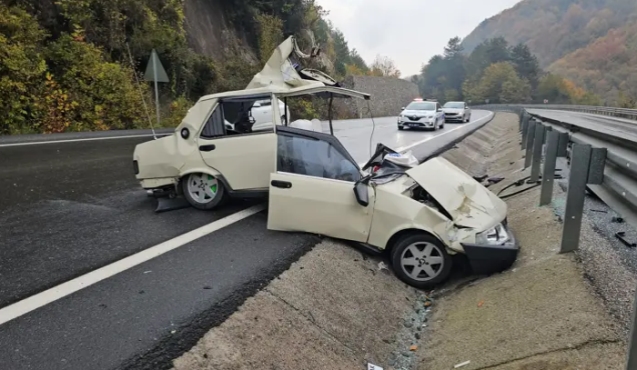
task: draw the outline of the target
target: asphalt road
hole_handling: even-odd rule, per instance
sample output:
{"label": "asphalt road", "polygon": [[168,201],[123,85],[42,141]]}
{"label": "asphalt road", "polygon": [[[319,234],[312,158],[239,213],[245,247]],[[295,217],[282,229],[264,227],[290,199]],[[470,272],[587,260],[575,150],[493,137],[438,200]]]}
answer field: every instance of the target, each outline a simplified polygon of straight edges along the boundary
{"label": "asphalt road", "polygon": [[[69,369],[166,368],[170,360],[189,348],[209,329],[225,320],[241,303],[315,245],[316,239],[310,235],[271,232],[266,229],[267,214],[261,212],[189,243],[181,247],[19,317],[0,326],[0,369]],[[236,201],[216,211],[204,212],[189,208],[160,214],[154,213],[155,201],[147,197],[134,178],[130,161],[135,144],[148,140],[145,136],[126,137],[122,132],[117,139],[74,141],[101,137],[94,134],[74,134],[45,144],[25,145],[37,137],[0,141],[0,268],[0,309],[69,280],[254,205],[255,201]],[[474,111],[472,124],[447,124],[444,130],[435,132],[397,131],[395,118],[375,119],[373,147],[378,141],[397,149],[412,149],[420,159],[478,127],[488,119],[489,112]],[[372,124],[369,119],[334,122],[335,133],[358,161],[367,161]]]}
{"label": "asphalt road", "polygon": [[528,109],[529,113],[543,117],[547,119],[578,125],[582,130],[589,130],[592,132],[600,132],[622,139],[637,142],[637,125],[634,120],[631,120],[619,118],[586,113],[553,110],[541,109]]}

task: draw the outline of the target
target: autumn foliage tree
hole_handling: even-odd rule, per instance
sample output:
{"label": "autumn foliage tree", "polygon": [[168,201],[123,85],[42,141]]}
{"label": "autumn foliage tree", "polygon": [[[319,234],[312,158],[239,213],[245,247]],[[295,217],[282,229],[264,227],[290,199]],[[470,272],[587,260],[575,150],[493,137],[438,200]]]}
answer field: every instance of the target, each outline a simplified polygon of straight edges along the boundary
{"label": "autumn foliage tree", "polygon": [[399,78],[401,73],[396,66],[394,62],[390,57],[378,55],[374,61],[371,64],[369,68],[370,70],[370,74],[376,76],[383,76]]}
{"label": "autumn foliage tree", "polygon": [[427,65],[423,67],[421,75],[417,79],[422,95],[444,101],[464,99],[475,102],[506,103],[522,103],[534,101],[539,102],[545,99],[581,104],[597,102],[596,97],[586,90],[559,76],[551,75],[544,77],[537,58],[525,44],[510,46],[504,38],[496,37],[476,46],[469,56],[463,53],[463,44],[459,38],[452,38],[445,48],[443,54],[432,57]]}

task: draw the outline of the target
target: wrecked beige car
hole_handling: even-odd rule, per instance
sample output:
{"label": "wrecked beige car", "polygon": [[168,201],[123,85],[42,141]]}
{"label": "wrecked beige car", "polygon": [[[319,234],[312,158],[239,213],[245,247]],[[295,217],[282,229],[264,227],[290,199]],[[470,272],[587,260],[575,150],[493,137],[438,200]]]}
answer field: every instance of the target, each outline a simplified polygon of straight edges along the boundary
{"label": "wrecked beige car", "polygon": [[[135,173],[143,188],[158,196],[182,196],[193,206],[200,209],[212,209],[229,197],[248,197],[269,194],[268,228],[272,230],[313,233],[356,242],[388,253],[398,278],[415,287],[423,288],[442,283],[450,274],[454,256],[466,256],[475,272],[482,273],[501,270],[511,265],[517,256],[518,246],[506,223],[507,206],[504,202],[468,175],[442,158],[431,159],[419,165],[401,164],[391,159],[399,153],[381,145],[362,170],[339,140],[334,136],[330,118],[330,133],[324,133],[318,123],[304,120],[290,122],[275,103],[272,107],[273,129],[252,131],[249,111],[255,101],[281,99],[286,106],[288,98],[311,94],[325,97],[331,102],[334,97],[369,99],[369,95],[339,87],[333,80],[317,71],[297,68],[298,63],[292,61],[293,53],[301,54],[291,37],[279,47],[262,71],[254,77],[247,89],[203,97],[192,107],[175,133],[167,137],[138,145],[134,153]],[[230,131],[224,121],[232,122],[234,129]]]}
{"label": "wrecked beige car", "polygon": [[[226,92],[202,97],[190,110],[172,135],[137,145],[133,155],[133,161],[136,178],[149,193],[161,199],[183,195],[193,207],[205,210],[213,209],[232,197],[247,198],[267,195],[270,174],[274,172],[276,156],[276,128],[284,126],[297,126],[297,122],[290,122],[288,99],[304,96],[316,96],[328,99],[330,111],[333,98],[360,99],[370,99],[369,95],[339,87],[333,79],[319,71],[300,67],[299,59],[312,59],[318,52],[313,48],[310,56],[301,52],[294,38],[290,37],[275,50],[272,56],[261,72],[256,75],[245,90]],[[273,124],[259,128],[253,112],[256,103],[264,101],[283,102],[283,106],[272,104],[269,110]],[[332,133],[332,119],[328,122]]]}
{"label": "wrecked beige car", "polygon": [[402,166],[388,160],[395,152],[381,145],[374,156],[363,168],[371,173],[360,171],[352,157],[335,137],[321,133],[282,127],[277,129],[277,167],[270,177],[268,228],[272,230],[309,232],[361,243],[379,250],[388,250],[393,268],[400,279],[414,287],[423,288],[441,283],[450,275],[453,255],[465,255],[475,273],[487,273],[501,271],[509,267],[517,258],[518,246],[506,223],[507,204],[470,176],[443,158],[434,158],[414,167]]}

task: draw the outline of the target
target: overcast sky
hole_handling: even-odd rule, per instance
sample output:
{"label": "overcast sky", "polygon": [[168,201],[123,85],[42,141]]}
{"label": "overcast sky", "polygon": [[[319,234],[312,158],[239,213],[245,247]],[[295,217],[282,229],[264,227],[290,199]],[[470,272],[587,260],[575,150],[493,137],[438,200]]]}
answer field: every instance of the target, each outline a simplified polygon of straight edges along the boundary
{"label": "overcast sky", "polygon": [[516,4],[519,0],[384,0],[316,0],[320,5],[330,12],[328,17],[336,27],[342,31],[350,47],[357,49],[366,62],[371,63],[377,54],[388,56],[394,60],[403,77],[413,75],[419,72],[422,65],[435,55],[441,53],[448,40],[454,36],[465,37],[482,21]]}

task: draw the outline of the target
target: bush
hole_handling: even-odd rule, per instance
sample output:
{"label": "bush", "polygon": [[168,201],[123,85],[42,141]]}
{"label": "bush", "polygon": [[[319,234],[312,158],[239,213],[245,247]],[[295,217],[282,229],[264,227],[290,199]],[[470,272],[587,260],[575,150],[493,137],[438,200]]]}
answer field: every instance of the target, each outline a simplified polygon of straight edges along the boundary
{"label": "bush", "polygon": [[46,65],[42,52],[41,43],[46,35],[44,31],[39,27],[35,19],[24,11],[16,7],[8,8],[0,5],[0,114],[3,118],[0,122],[0,134],[12,134],[26,132],[35,132],[39,130],[37,122],[42,114],[44,103],[41,98],[44,87]]}
{"label": "bush", "polygon": [[[70,117],[71,124],[67,127],[74,131],[85,130],[128,129],[140,127],[144,120],[142,99],[138,90],[133,82],[133,71],[119,64],[105,61],[102,51],[93,45],[84,41],[81,32],[73,35],[63,35],[57,40],[49,45],[47,53],[50,69],[57,80],[61,89],[67,93],[75,107]],[[146,84],[142,84],[142,90],[148,89]]]}

